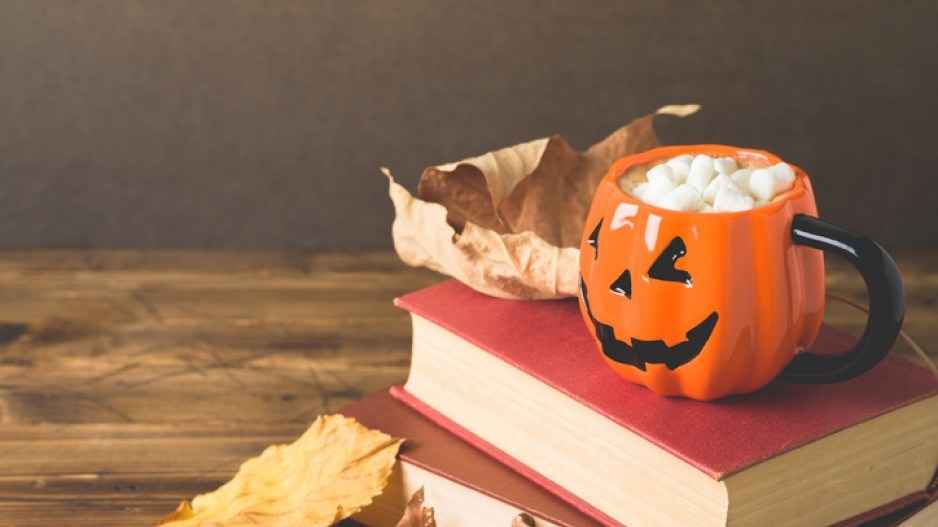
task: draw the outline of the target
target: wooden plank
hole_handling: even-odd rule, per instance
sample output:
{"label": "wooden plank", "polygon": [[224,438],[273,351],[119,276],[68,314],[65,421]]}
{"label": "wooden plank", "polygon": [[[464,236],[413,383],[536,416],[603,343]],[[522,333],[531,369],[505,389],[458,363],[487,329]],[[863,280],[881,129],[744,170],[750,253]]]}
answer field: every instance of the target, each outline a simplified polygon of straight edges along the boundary
{"label": "wooden plank", "polygon": [[[199,251],[26,251],[0,253],[0,525],[151,525],[185,498],[213,489],[229,478],[241,463],[270,444],[292,442],[319,413],[328,412],[405,377],[409,363],[410,331],[408,316],[390,304],[393,297],[443,279],[435,273],[402,265],[392,253],[234,253]],[[898,253],[908,293],[906,330],[938,360],[938,251]],[[828,289],[862,301],[866,291],[857,273],[838,259],[828,260]],[[852,308],[829,301],[825,320],[859,334],[866,316]],[[897,352],[908,355],[908,349],[898,344]]]}
{"label": "wooden plank", "polygon": [[181,499],[212,490],[227,480],[243,460],[258,454],[269,444],[292,442],[306,427],[306,423],[289,426],[267,424],[263,426],[150,425],[145,424],[101,425],[68,424],[46,425],[4,425],[0,440],[0,525],[153,525],[158,517],[174,509]]}
{"label": "wooden plank", "polygon": [[340,254],[331,255],[192,252],[120,252],[32,251],[0,254],[0,524],[31,525],[151,525],[185,498],[211,490],[228,479],[241,463],[270,444],[293,441],[319,413],[329,412],[406,376],[409,359],[409,319],[391,304],[392,297],[442,279],[426,270],[407,268],[388,253]]}

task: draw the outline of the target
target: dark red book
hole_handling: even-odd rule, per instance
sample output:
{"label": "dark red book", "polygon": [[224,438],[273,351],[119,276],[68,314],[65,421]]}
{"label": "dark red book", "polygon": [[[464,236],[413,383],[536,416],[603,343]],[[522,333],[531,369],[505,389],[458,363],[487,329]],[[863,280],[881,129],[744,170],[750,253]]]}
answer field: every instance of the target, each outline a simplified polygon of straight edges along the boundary
{"label": "dark red book", "polygon": [[355,517],[359,523],[372,526],[396,525],[411,495],[421,487],[425,487],[426,505],[434,507],[438,524],[450,527],[489,525],[509,527],[513,517],[520,513],[529,514],[539,526],[576,527],[597,527],[601,525],[570,505],[440,427],[391,396],[386,389],[341,409],[339,413],[355,419],[366,426],[406,440],[398,456],[400,462],[384,492],[364,511]]}
{"label": "dark red book", "polygon": [[[938,465],[938,382],[929,371],[897,357],[890,357],[866,375],[841,383],[811,386],[775,383],[756,393],[710,402],[661,397],[616,375],[605,364],[581,318],[575,301],[523,302],[497,299],[483,295],[453,280],[401,297],[396,303],[414,315],[414,354],[412,372],[404,389],[395,393],[406,403],[605,524],[652,525],[778,524],[784,517],[798,525],[835,523],[926,490]],[[814,352],[836,352],[850,347],[853,337],[825,325],[813,348]]]}

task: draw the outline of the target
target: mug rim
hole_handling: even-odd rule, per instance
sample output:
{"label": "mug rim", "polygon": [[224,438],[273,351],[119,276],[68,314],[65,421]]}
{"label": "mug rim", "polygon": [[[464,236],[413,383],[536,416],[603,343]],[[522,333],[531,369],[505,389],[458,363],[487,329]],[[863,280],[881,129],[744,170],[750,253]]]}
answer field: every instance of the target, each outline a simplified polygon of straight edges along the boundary
{"label": "mug rim", "polygon": [[[786,202],[802,196],[807,190],[810,180],[806,172],[799,167],[782,159],[778,156],[765,150],[716,144],[696,144],[692,145],[676,145],[662,146],[620,158],[612,166],[604,179],[613,185],[619,199],[665,214],[682,214],[721,217],[721,218],[746,216],[757,212],[769,214],[781,210]],[[705,154],[720,157],[732,157],[737,159],[746,157],[764,159],[772,165],[783,161],[792,168],[796,177],[793,188],[779,198],[772,201],[766,205],[747,210],[735,211],[682,211],[664,208],[642,201],[620,187],[618,181],[631,167],[661,159],[669,159],[686,154]]]}

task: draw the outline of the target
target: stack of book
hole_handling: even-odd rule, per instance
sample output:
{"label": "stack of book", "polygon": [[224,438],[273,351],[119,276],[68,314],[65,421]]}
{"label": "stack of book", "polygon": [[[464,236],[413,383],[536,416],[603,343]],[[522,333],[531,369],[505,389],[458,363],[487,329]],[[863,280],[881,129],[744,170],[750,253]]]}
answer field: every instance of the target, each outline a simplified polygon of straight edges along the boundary
{"label": "stack of book", "polygon": [[[938,508],[926,506],[938,496],[938,382],[928,370],[897,357],[889,357],[867,374],[846,382],[812,386],[775,383],[755,393],[711,402],[661,397],[618,376],[606,366],[582,320],[575,300],[535,302],[500,300],[479,293],[453,280],[398,298],[396,303],[413,314],[413,360],[407,383],[367,398],[340,411],[367,425],[413,441],[405,444],[396,473],[378,501],[354,519],[373,527],[394,526],[411,494],[422,486],[441,526],[509,526],[514,516],[525,512],[539,526],[649,526],[938,525]],[[854,338],[825,325],[811,351],[833,353],[850,348]]]}

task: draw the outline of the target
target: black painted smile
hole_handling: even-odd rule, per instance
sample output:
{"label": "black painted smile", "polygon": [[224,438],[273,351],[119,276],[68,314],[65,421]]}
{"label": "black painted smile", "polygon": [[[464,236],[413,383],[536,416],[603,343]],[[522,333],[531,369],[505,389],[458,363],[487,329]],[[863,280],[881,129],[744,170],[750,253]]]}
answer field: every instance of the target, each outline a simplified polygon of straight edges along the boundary
{"label": "black painted smile", "polygon": [[616,338],[612,327],[597,321],[593,316],[588,303],[586,286],[580,276],[580,295],[587,313],[595,328],[595,334],[600,343],[603,354],[611,360],[619,363],[632,365],[645,372],[647,363],[664,364],[669,370],[673,370],[693,360],[700,352],[709,339],[718,319],[718,312],[713,312],[693,328],[686,332],[687,340],[669,347],[663,340],[644,341],[632,337],[630,344]]}

